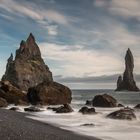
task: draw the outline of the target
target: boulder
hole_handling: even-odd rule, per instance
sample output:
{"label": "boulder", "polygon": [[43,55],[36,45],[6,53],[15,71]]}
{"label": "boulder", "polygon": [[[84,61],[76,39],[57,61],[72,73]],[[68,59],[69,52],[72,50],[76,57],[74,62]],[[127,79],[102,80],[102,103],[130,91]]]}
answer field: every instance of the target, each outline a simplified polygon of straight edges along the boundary
{"label": "boulder", "polygon": [[20,98],[15,104],[17,107],[17,105],[22,106],[28,106],[29,104],[29,102],[21,100]]}
{"label": "boulder", "polygon": [[121,109],[117,111],[113,112],[106,116],[109,118],[114,119],[127,120],[131,120],[136,119],[136,115],[135,115],[133,110],[129,108],[123,108],[125,109]]}
{"label": "boulder", "polygon": [[30,103],[37,105],[35,104],[48,105],[58,105],[70,103],[72,98],[71,97],[71,90],[67,87],[61,84],[54,82],[50,83],[44,82],[32,88],[29,88],[27,95],[29,102],[32,102]]}
{"label": "boulder", "polygon": [[140,104],[138,104],[133,108],[136,109],[140,109]]}
{"label": "boulder", "polygon": [[92,103],[93,106],[98,107],[117,107],[117,100],[111,96],[107,94],[102,94],[104,95],[96,95],[93,100]]}
{"label": "boulder", "polygon": [[44,62],[41,56],[41,54],[38,46],[36,43],[34,36],[33,36],[31,32],[30,34],[26,41],[21,41],[19,49],[16,51],[16,55],[14,60],[12,53],[8,60],[5,73],[2,78],[2,81],[10,81],[11,84],[21,90],[26,91],[28,90],[28,88],[35,86],[38,84],[43,82],[44,81],[51,82],[53,81],[52,74],[49,69],[47,65]]}
{"label": "boulder", "polygon": [[61,108],[59,107],[47,107],[47,110],[50,110],[57,111],[58,108]]}
{"label": "boulder", "polygon": [[90,106],[92,105],[92,100],[90,101],[91,100],[87,100],[85,105]]}
{"label": "boulder", "polygon": [[86,123],[81,125],[82,126],[87,126],[92,127],[96,125],[92,123]]}
{"label": "boulder", "polygon": [[79,111],[80,113],[85,114],[96,114],[95,109],[96,108],[89,108],[85,106],[86,107],[82,107]]}
{"label": "boulder", "polygon": [[122,104],[118,104],[118,107],[124,107],[124,105]]}
{"label": "boulder", "polygon": [[6,100],[2,98],[0,98],[0,107],[7,107],[8,104]]}
{"label": "boulder", "polygon": [[133,56],[130,49],[128,49],[125,57],[125,71],[123,75],[123,79],[121,75],[120,77],[119,75],[117,83],[117,87],[116,91],[139,91],[139,89],[136,85],[136,83],[134,79],[133,73],[134,65],[134,61]]}
{"label": "boulder", "polygon": [[33,112],[38,112],[43,111],[38,108],[34,106],[30,106],[32,107],[24,108],[24,111]]}
{"label": "boulder", "polygon": [[68,113],[73,112],[73,110],[69,104],[64,104],[64,105],[56,109],[56,113]]}
{"label": "boulder", "polygon": [[16,111],[20,111],[21,110],[17,107],[12,107],[8,110]]}
{"label": "boulder", "polygon": [[9,81],[4,81],[0,83],[0,97],[4,98],[9,104],[19,104],[17,103],[21,100],[25,102],[27,102],[27,98],[25,93],[24,93],[20,90],[12,85]]}

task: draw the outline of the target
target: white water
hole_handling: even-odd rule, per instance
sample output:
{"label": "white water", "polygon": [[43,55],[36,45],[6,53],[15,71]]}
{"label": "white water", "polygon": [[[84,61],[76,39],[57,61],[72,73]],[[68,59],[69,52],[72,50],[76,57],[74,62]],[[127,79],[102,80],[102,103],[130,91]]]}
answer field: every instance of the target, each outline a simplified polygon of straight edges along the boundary
{"label": "white water", "polygon": [[[47,107],[44,107],[44,111],[42,112],[32,113],[32,118],[30,115],[30,118],[37,120],[54,125],[59,127],[63,129],[65,129],[81,134],[90,136],[94,136],[105,140],[140,140],[140,110],[135,112],[137,119],[132,121],[122,120],[118,120],[110,119],[106,118],[106,115],[116,110],[121,109],[119,108],[96,108],[96,112],[98,112],[98,114],[92,115],[83,115],[77,111],[83,106],[84,106],[86,99],[91,99],[91,94],[85,94],[81,95],[77,94],[79,95],[74,95],[73,100],[71,105],[74,110],[74,112],[65,114],[57,114],[51,110],[46,110]],[[118,96],[116,93],[116,97],[118,101],[125,104],[123,105],[128,105],[133,108],[135,104],[140,103],[140,101],[139,94],[130,94],[130,96],[124,94],[122,95],[118,94]],[[91,126],[81,126],[84,124],[91,124],[91,123],[95,125]],[[20,107],[22,112],[24,107]],[[90,98],[85,98],[88,96]]]}
{"label": "white water", "polygon": [[[37,120],[47,123],[49,123],[59,127],[63,129],[65,129],[73,131],[77,133],[86,135],[91,136],[95,136],[99,138],[101,138],[105,140],[140,140],[140,112],[135,112],[137,117],[137,120],[132,121],[107,119],[105,116],[111,112],[115,110],[118,110],[119,108],[112,109],[108,108],[104,109],[105,108],[96,108],[96,111],[99,112],[98,114],[94,115],[82,115],[80,112],[79,114],[77,109],[76,108],[74,112],[66,114],[57,114],[50,110],[45,111],[37,113],[34,113],[34,116],[30,118]],[[80,125],[86,124],[90,124],[92,123],[95,125],[91,126],[82,126]]]}

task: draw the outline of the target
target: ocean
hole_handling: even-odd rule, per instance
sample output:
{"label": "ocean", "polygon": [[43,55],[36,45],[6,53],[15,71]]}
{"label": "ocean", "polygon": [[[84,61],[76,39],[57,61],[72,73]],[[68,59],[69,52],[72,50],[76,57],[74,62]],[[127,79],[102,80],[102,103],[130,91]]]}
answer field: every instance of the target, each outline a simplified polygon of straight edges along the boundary
{"label": "ocean", "polygon": [[[98,113],[99,114],[93,115],[83,115],[77,111],[85,105],[86,100],[90,100],[94,98],[95,95],[102,94],[106,93],[116,98],[119,103],[121,103],[126,106],[133,107],[137,104],[140,103],[140,92],[115,92],[112,90],[73,90],[72,93],[72,97],[73,97],[71,105],[74,110],[74,112],[66,114],[57,114],[50,110],[48,110],[41,112],[33,113],[34,116],[30,118],[34,119],[57,126],[63,129],[69,130],[74,132],[77,133],[90,136],[94,136],[100,138],[104,140],[140,140],[140,111],[136,111],[135,113],[137,117],[137,119],[132,121],[122,120],[117,120],[105,118],[107,117],[105,116],[113,111],[120,109],[118,107],[116,108],[95,108]],[[92,124],[94,125],[89,125],[83,126],[85,124]]]}

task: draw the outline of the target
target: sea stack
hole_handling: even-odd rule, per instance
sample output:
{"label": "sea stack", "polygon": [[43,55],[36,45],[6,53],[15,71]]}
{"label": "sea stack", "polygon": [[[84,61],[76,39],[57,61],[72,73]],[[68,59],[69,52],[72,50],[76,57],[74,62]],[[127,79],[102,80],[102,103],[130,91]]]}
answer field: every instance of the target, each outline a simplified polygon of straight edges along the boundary
{"label": "sea stack", "polygon": [[49,69],[47,65],[46,65],[41,57],[41,54],[38,45],[36,44],[34,36],[33,36],[31,32],[30,34],[26,41],[21,41],[20,46],[20,48],[16,50],[15,59],[14,61],[12,53],[8,60],[6,68],[6,71],[2,78],[2,81],[8,81],[14,86],[20,89],[20,90],[27,91],[29,87],[31,87],[35,86],[44,81],[48,82],[52,82],[53,81],[52,74]]}
{"label": "sea stack", "polygon": [[[71,103],[72,98],[71,95],[71,91],[68,87],[54,81],[53,80],[52,74],[48,67],[42,59],[40,50],[36,42],[34,37],[31,32],[30,34],[26,41],[21,41],[20,46],[21,47],[17,50],[15,55],[15,59],[14,60],[12,53],[8,60],[6,68],[6,71],[2,78],[2,82],[4,86],[0,86],[0,91],[4,94],[0,94],[0,97],[2,97],[5,99],[9,99],[9,95],[11,99],[11,95],[13,100],[7,100],[11,103],[16,103],[14,99],[12,95],[16,95],[14,97],[19,97],[18,100],[21,99],[22,101],[22,95],[26,96],[26,99],[27,97],[29,103],[36,105],[36,104],[47,105],[52,105],[67,104]],[[8,93],[7,92],[5,86],[9,88]],[[12,94],[11,94],[13,90],[12,89],[14,89],[14,93]],[[17,95],[17,90],[19,94],[20,93],[22,93]],[[22,90],[26,94],[21,94],[23,93]]]}
{"label": "sea stack", "polygon": [[125,62],[125,70],[122,78],[121,74],[118,78],[117,84],[117,88],[116,91],[139,91],[139,88],[137,87],[133,76],[134,62],[133,56],[131,51],[128,47],[127,53],[126,51]]}

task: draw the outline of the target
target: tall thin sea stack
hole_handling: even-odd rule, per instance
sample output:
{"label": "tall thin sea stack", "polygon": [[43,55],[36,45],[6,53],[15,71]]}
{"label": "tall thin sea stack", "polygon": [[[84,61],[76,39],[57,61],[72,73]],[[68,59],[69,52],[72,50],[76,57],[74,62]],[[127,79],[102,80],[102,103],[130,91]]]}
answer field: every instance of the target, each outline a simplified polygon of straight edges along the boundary
{"label": "tall thin sea stack", "polygon": [[117,91],[139,91],[139,89],[136,85],[136,83],[133,76],[134,62],[133,56],[131,51],[129,48],[126,53],[125,60],[125,70],[123,76],[124,77],[120,76],[118,77],[117,86],[116,92]]}

